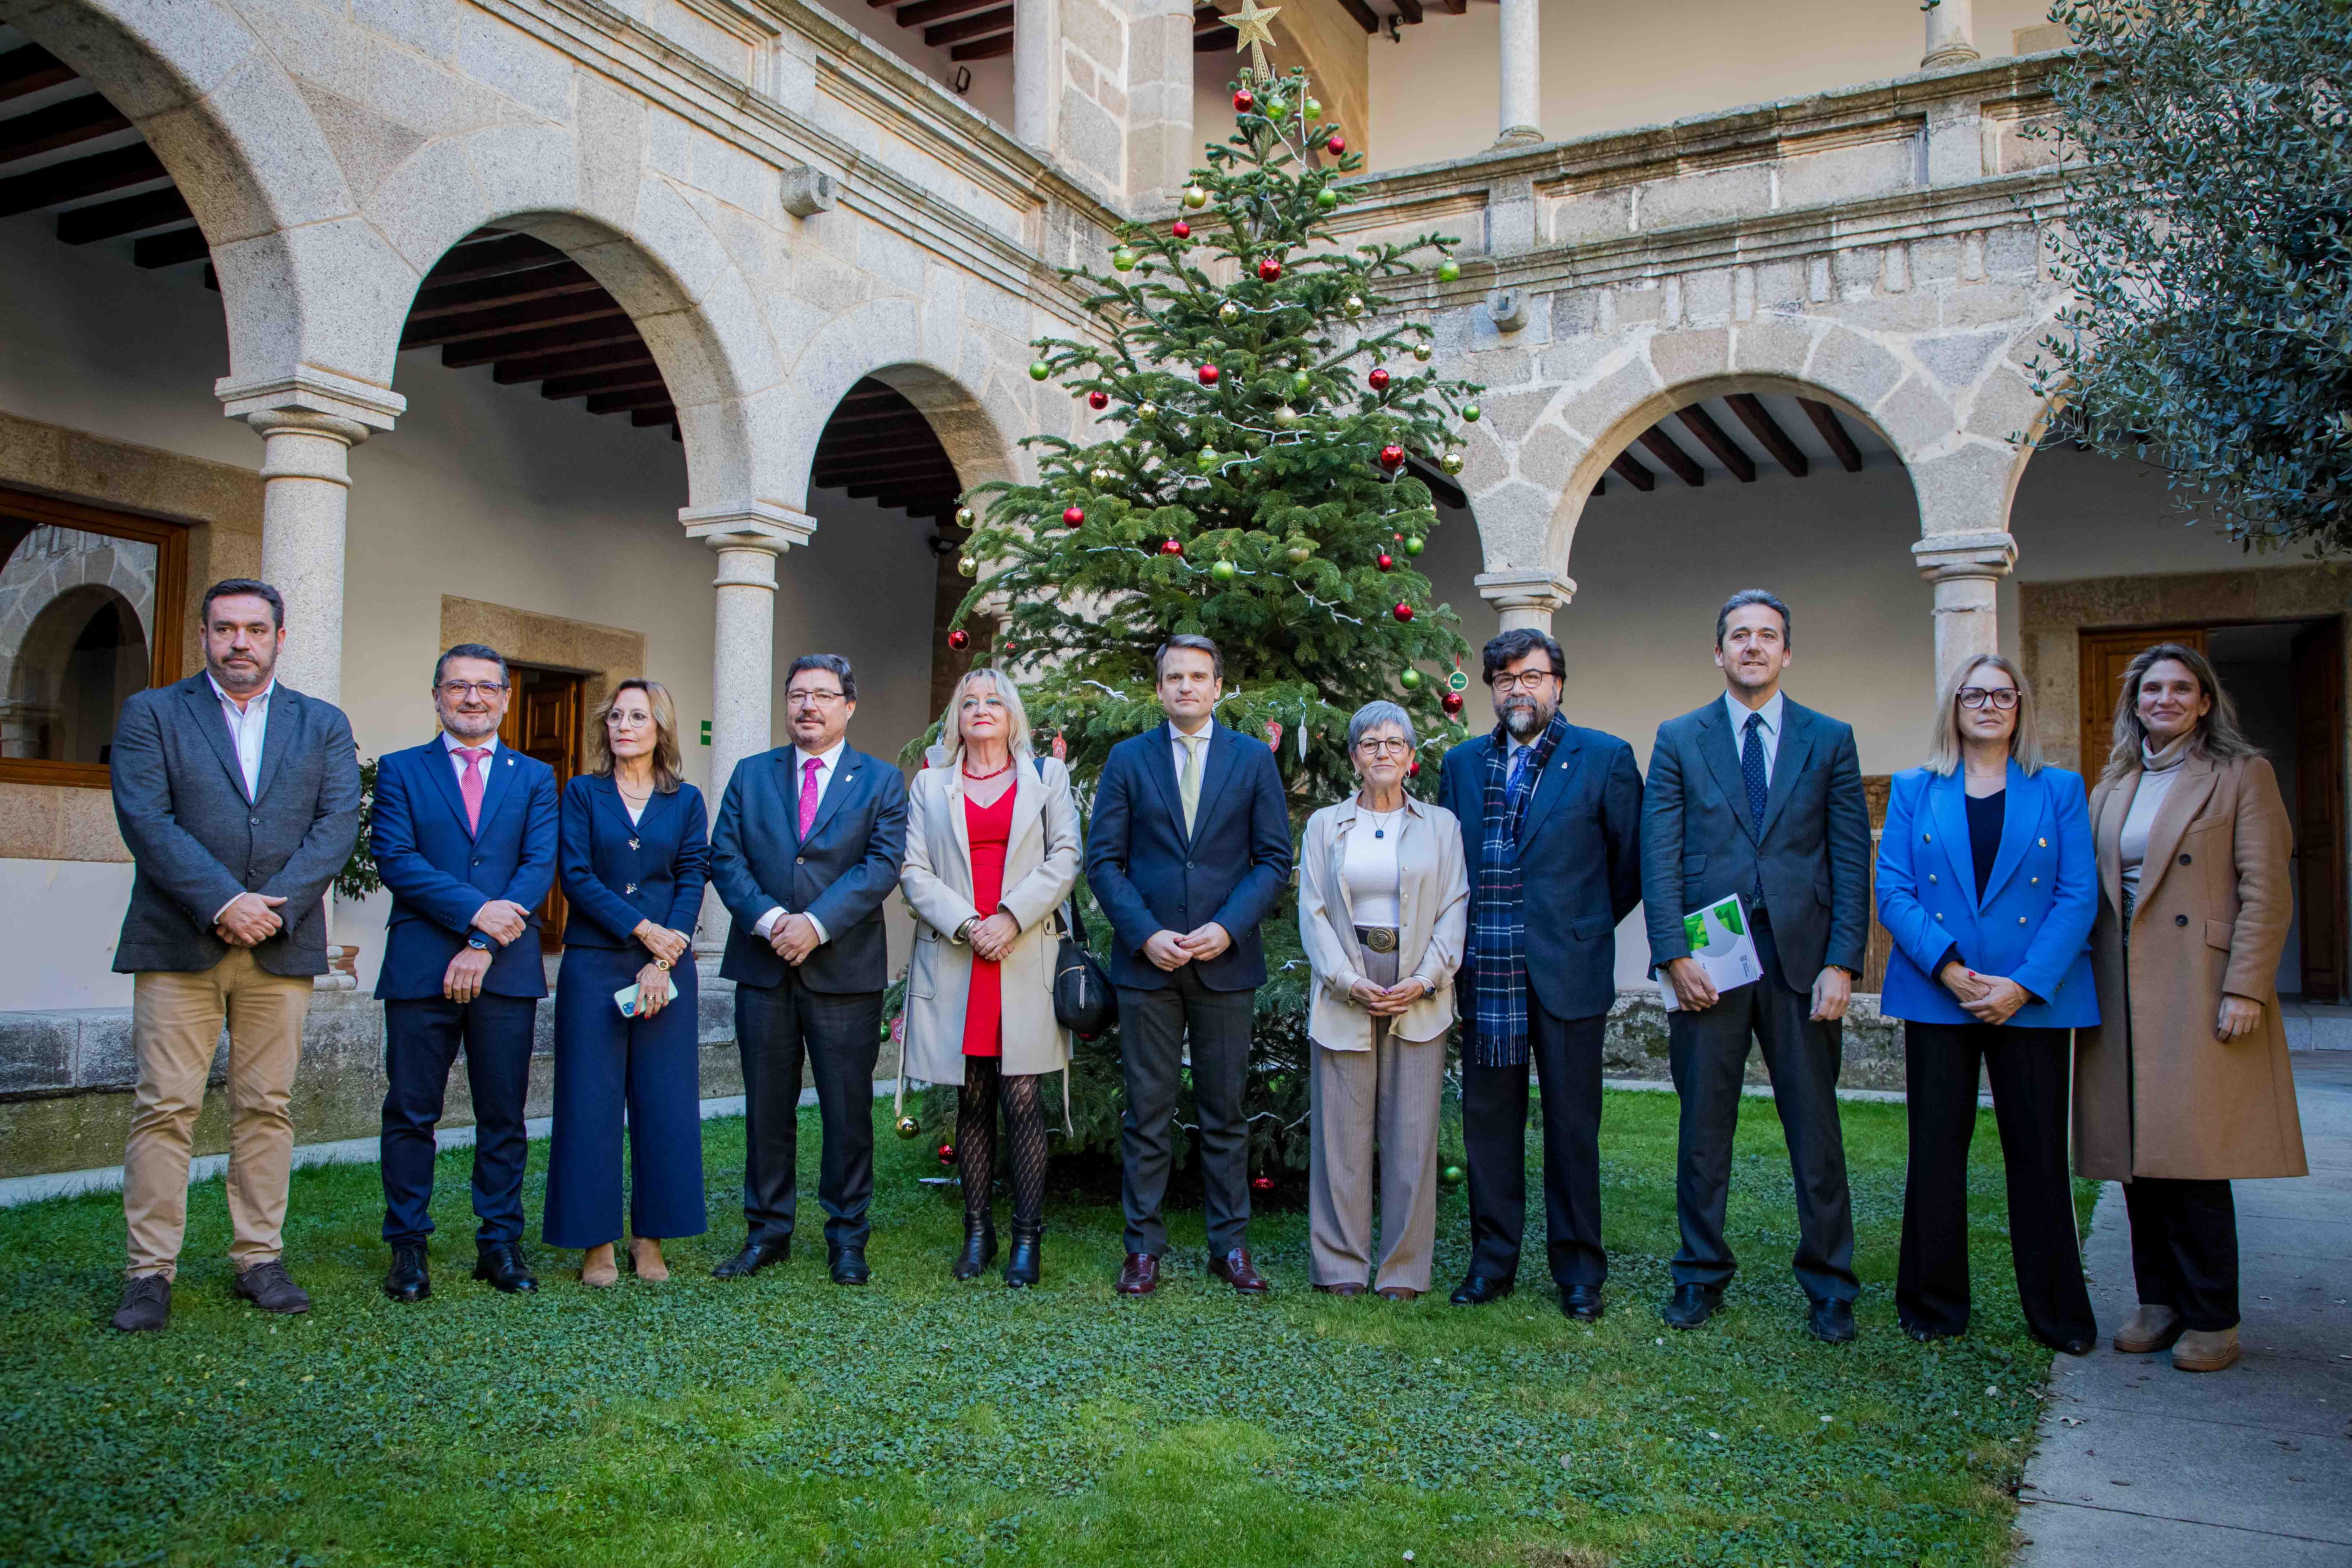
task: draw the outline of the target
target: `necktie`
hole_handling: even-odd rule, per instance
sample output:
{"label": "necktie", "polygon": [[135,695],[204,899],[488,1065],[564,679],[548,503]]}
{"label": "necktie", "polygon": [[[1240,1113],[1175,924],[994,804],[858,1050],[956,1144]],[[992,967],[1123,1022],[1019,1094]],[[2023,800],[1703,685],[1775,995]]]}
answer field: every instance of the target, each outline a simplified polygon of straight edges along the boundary
{"label": "necktie", "polygon": [[1516,793],[1519,788],[1527,763],[1532,752],[1532,745],[1523,745],[1517,748],[1512,754],[1507,779],[1507,795]]}
{"label": "necktie", "polygon": [[1760,713],[1751,712],[1745,722],[1741,763],[1742,772],[1753,828],[1760,838],[1768,792],[1765,763],[1760,734],[1762,721]]}
{"label": "necktie", "polygon": [[817,809],[820,793],[818,776],[823,759],[812,757],[803,763],[803,782],[798,802],[798,833],[804,840],[812,828]]}
{"label": "necktie", "polygon": [[1180,778],[1180,794],[1187,836],[1191,836],[1194,829],[1199,802],[1201,737],[1180,736],[1187,755]]}
{"label": "necktie", "polygon": [[460,782],[461,795],[467,816],[469,832],[478,832],[480,810],[484,794],[484,783],[478,765],[488,754],[488,748],[457,748],[456,753],[461,759]]}

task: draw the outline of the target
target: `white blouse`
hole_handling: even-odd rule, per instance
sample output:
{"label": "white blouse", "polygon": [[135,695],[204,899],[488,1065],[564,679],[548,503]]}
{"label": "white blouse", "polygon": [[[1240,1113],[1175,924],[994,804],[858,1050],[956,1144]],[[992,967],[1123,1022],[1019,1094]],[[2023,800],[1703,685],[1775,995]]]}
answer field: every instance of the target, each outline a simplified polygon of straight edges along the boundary
{"label": "white blouse", "polygon": [[1342,870],[1350,915],[1357,926],[1367,928],[1397,928],[1401,923],[1399,842],[1405,811],[1402,808],[1383,815],[1361,810],[1349,834]]}

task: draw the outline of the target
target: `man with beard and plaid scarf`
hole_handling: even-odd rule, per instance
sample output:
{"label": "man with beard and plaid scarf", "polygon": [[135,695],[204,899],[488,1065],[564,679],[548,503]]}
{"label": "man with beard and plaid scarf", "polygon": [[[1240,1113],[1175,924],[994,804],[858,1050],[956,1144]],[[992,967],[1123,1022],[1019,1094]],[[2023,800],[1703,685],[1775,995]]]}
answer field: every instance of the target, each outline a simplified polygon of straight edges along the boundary
{"label": "man with beard and plaid scarf", "polygon": [[1498,721],[1495,730],[1454,747],[1444,759],[1438,799],[1460,821],[1472,888],[1465,960],[1456,983],[1464,1023],[1463,1112],[1474,1252],[1467,1277],[1450,1297],[1454,1305],[1477,1305],[1509,1295],[1515,1284],[1526,1209],[1524,1144],[1531,1061],[1541,1088],[1547,1255],[1565,1314],[1587,1321],[1601,1316],[1607,1258],[1601,1244],[1598,1159],[1603,1029],[1615,993],[1615,928],[1641,900],[1639,831],[1643,782],[1624,741],[1568,723],[1559,712],[1564,662],[1559,646],[1542,631],[1507,630],[1485,646],[1482,667]]}

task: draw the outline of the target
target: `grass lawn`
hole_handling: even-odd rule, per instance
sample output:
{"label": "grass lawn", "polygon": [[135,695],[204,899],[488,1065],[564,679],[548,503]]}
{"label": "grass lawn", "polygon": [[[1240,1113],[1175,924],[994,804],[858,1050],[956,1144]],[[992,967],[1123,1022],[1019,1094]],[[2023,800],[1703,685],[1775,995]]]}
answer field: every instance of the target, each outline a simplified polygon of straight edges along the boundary
{"label": "grass lawn", "polygon": [[[1376,1564],[1624,1565],[2002,1564],[2048,1356],[2022,1329],[2007,1259],[1997,1139],[1986,1113],[1972,1173],[1977,1327],[1969,1339],[1921,1348],[1900,1334],[1891,1305],[1906,1146],[1900,1105],[1844,1108],[1864,1292],[1858,1343],[1831,1349],[1802,1337],[1784,1142],[1768,1101],[1743,1109],[1730,1226],[1744,1267],[1725,1314],[1700,1332],[1671,1333],[1655,1318],[1674,1244],[1672,1097],[1612,1094],[1602,1131],[1611,1310],[1597,1327],[1563,1320],[1534,1246],[1517,1296],[1475,1312],[1444,1302],[1467,1255],[1462,1194],[1444,1198],[1435,1295],[1410,1307],[1308,1292],[1303,1214],[1262,1216],[1252,1237],[1276,1294],[1250,1302],[1203,1279],[1199,1215],[1179,1218],[1171,1282],[1143,1302],[1113,1298],[1121,1230],[1116,1206],[1068,1199],[1049,1207],[1044,1287],[1025,1294],[947,1278],[961,1211],[929,1148],[881,1133],[871,1289],[832,1287],[814,1221],[789,1267],[729,1285],[706,1271],[740,1240],[740,1121],[706,1125],[712,1233],[672,1247],[673,1283],[582,1290],[574,1256],[536,1247],[542,1293],[509,1299],[472,1282],[466,1154],[440,1161],[434,1299],[403,1309],[381,1297],[380,1192],[373,1165],[297,1173],[288,1259],[318,1304],[306,1318],[275,1320],[229,1298],[221,1184],[198,1187],[169,1332],[127,1339],[104,1327],[120,1290],[120,1199],[92,1194],[0,1214],[0,1563],[825,1563]],[[537,1224],[545,1144],[534,1145],[528,1206]],[[814,1113],[803,1128],[803,1181],[814,1186]]]}

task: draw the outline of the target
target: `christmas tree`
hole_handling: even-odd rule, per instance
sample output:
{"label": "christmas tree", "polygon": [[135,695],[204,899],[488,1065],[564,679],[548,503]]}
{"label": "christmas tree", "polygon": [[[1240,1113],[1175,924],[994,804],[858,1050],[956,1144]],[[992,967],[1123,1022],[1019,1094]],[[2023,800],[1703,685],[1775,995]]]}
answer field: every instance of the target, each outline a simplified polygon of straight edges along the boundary
{"label": "christmas tree", "polygon": [[[1297,818],[1355,788],[1344,733],[1356,708],[1383,696],[1407,706],[1423,738],[1415,784],[1426,794],[1443,748],[1464,737],[1457,619],[1412,564],[1438,520],[1428,487],[1406,468],[1415,459],[1458,472],[1451,418],[1475,420],[1475,386],[1434,375],[1427,326],[1392,316],[1382,287],[1427,270],[1458,278],[1446,237],[1346,247],[1329,223],[1347,198],[1336,177],[1361,165],[1339,127],[1325,123],[1303,71],[1271,79],[1259,60],[1235,90],[1236,133],[1209,150],[1173,223],[1124,225],[1106,272],[1073,268],[1101,331],[1092,341],[1039,340],[1032,377],[1058,382],[1094,411],[1099,440],[1034,436],[1039,479],[976,489],[958,521],[974,529],[961,568],[978,579],[951,622],[950,647],[981,651],[1021,679],[1034,731],[1066,757],[1084,795],[1113,743],[1160,722],[1151,655],[1171,633],[1203,633],[1220,644],[1227,669],[1218,721],[1272,742]],[[1272,981],[1261,994],[1253,1086],[1253,1162],[1261,1171],[1305,1167],[1305,983],[1294,921],[1266,931]],[[1078,1145],[1116,1149],[1121,1088],[1114,1034],[1082,1045],[1071,1080]],[[935,1102],[925,1124],[947,1121]]]}

